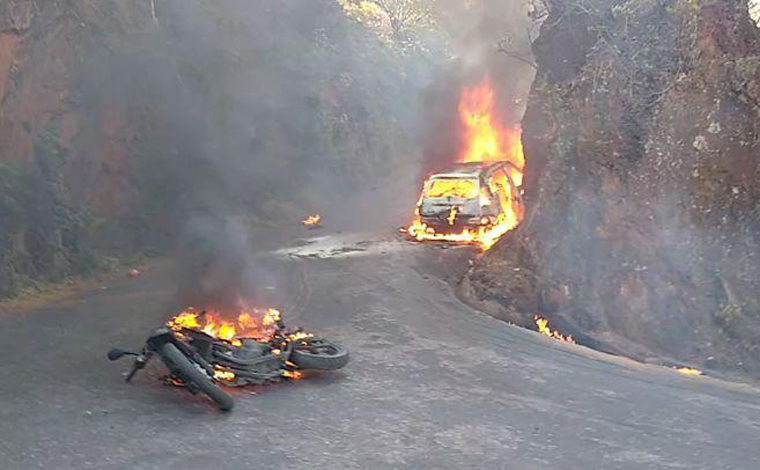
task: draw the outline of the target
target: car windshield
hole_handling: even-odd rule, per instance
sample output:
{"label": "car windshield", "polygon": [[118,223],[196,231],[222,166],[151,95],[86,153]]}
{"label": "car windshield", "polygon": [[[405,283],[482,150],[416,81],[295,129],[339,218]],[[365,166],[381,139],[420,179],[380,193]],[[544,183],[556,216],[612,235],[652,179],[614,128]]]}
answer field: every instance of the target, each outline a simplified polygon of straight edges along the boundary
{"label": "car windshield", "polygon": [[478,180],[470,178],[437,178],[431,180],[427,192],[427,197],[434,198],[446,198],[450,197],[454,198],[475,199],[480,195]]}

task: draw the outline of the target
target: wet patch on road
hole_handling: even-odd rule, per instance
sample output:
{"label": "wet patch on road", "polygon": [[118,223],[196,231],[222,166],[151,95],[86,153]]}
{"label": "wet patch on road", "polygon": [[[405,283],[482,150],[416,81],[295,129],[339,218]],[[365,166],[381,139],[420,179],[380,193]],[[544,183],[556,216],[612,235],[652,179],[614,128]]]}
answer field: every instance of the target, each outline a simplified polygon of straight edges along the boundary
{"label": "wet patch on road", "polygon": [[383,238],[373,237],[367,234],[358,234],[352,233],[323,236],[299,240],[293,247],[283,248],[272,253],[277,256],[285,257],[306,258],[327,259],[360,257],[382,256],[411,250],[414,246],[410,243],[390,238]]}

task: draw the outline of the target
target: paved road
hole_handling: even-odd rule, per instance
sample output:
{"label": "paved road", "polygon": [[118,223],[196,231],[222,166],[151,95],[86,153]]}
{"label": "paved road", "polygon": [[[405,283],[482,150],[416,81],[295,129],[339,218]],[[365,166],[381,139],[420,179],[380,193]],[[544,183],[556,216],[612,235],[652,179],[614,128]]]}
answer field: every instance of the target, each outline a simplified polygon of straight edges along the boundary
{"label": "paved road", "polygon": [[148,330],[162,322],[170,309],[173,285],[170,267],[158,267],[137,279],[119,280],[49,307],[0,318],[0,468],[4,470],[37,468],[64,469],[360,469],[431,468],[480,469],[760,469],[760,391],[707,378],[684,377],[670,370],[637,364],[557,342],[505,324],[471,310],[454,298],[448,285],[422,269],[434,248],[342,235],[265,255],[288,319],[348,345],[353,361],[340,373],[313,375],[299,382],[235,393],[237,408],[230,414],[219,413],[202,398],[192,397],[154,380],[162,373],[158,363],[127,385],[120,376],[127,364],[109,363],[103,355],[113,345],[139,345]]}

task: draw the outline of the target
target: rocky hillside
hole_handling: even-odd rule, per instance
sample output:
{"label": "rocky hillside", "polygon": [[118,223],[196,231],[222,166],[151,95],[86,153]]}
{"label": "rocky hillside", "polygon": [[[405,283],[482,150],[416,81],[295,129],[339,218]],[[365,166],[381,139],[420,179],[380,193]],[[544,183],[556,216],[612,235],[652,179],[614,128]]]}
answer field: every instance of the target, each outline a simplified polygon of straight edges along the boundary
{"label": "rocky hillside", "polygon": [[524,141],[527,155],[526,186],[529,214],[524,225],[490,252],[466,279],[473,294],[501,316],[528,326],[535,311],[548,318],[553,326],[587,344],[647,360],[656,357],[760,377],[760,197],[760,34],[748,15],[746,2],[735,0],[551,0],[547,2],[549,15],[533,48],[539,68],[524,123]]}
{"label": "rocky hillside", "polygon": [[[100,102],[84,109],[83,97],[77,88],[78,74],[85,62],[100,51],[114,47],[128,34],[142,30],[150,24],[150,11],[118,2],[104,2],[97,6],[89,2],[10,0],[0,6],[0,296],[13,293],[33,279],[59,279],[72,271],[85,272],[96,267],[97,263],[87,245],[89,218],[105,215],[126,204],[129,198],[125,148],[118,140],[131,137],[125,117],[115,102]],[[87,138],[83,138],[83,129],[90,126]],[[104,35],[104,29],[111,29],[114,34]]]}
{"label": "rocky hillside", "polygon": [[293,217],[292,205],[353,193],[393,170],[399,158],[408,159],[415,100],[424,80],[420,56],[398,54],[346,14],[334,0],[301,1],[185,0],[96,1],[84,0],[7,0],[0,3],[0,298],[40,281],[52,281],[100,268],[109,258],[170,247],[190,218],[244,213],[253,222]]}

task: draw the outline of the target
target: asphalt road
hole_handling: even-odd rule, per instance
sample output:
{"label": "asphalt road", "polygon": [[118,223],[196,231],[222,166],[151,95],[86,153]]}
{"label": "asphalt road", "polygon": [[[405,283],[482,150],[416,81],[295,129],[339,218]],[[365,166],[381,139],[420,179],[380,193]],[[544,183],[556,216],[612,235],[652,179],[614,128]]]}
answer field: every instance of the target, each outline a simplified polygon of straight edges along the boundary
{"label": "asphalt road", "polygon": [[171,266],[159,266],[136,279],[120,279],[44,308],[0,317],[0,470],[41,468],[62,469],[397,469],[760,469],[760,390],[704,377],[686,377],[667,369],[643,365],[550,340],[483,315],[458,302],[445,282],[421,268],[434,248],[368,237],[340,235],[261,255],[288,323],[305,326],[348,346],[353,360],[343,372],[311,375],[295,383],[235,392],[236,408],[231,414],[220,413],[207,401],[158,382],[162,369],[157,361],[131,384],[122,382],[128,363],[108,363],[104,353],[114,345],[139,347],[149,329],[161,324],[171,309],[174,284]]}

